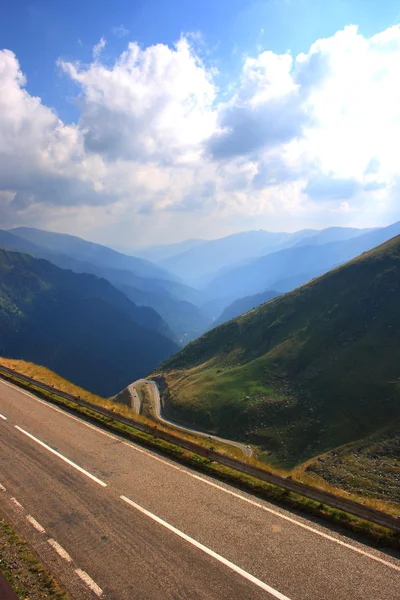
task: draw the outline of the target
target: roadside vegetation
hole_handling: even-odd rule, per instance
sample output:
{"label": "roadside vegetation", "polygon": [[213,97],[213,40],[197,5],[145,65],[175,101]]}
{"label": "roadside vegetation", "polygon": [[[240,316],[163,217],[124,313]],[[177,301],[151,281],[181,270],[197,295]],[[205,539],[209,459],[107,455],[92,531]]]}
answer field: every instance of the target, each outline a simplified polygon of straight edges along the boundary
{"label": "roadside vegetation", "polygon": [[369,503],[373,502],[375,498],[382,498],[386,501],[376,501],[376,508],[384,509],[395,514],[400,514],[400,471],[399,467],[400,447],[400,430],[390,428],[384,433],[380,432],[370,438],[337,448],[310,461],[293,470],[297,477],[311,485],[319,485],[328,483],[330,487],[340,488],[353,495],[362,496],[369,499]]}
{"label": "roadside vegetation", "polygon": [[143,409],[138,416],[131,408],[131,397],[127,388],[112,398],[103,398],[77,386],[45,367],[21,360],[0,357],[0,365],[37,380],[51,386],[56,390],[62,391],[123,416],[151,426],[156,426],[158,430],[173,433],[184,439],[197,443],[207,449],[214,449],[238,459],[243,459],[243,453],[236,447],[213,440],[180,431],[169,425],[160,423],[155,415],[153,402],[146,383],[140,385],[138,393],[143,401]]}
{"label": "roadside vegetation", "polygon": [[[141,445],[155,450],[197,470],[220,479],[267,500],[274,502],[279,505],[310,514],[348,530],[379,547],[387,547],[400,549],[400,542],[399,537],[395,532],[363,520],[339,510],[301,496],[209,460],[206,456],[201,456],[147,433],[142,432],[134,427],[119,423],[90,409],[64,399],[56,394],[56,390],[52,393],[42,391],[34,385],[23,383],[16,374],[4,378],[58,405],[116,433],[125,438]],[[105,400],[105,408],[111,402]],[[254,459],[249,459],[250,464],[255,463]],[[374,507],[374,503],[364,502]],[[122,410],[127,408],[121,405]],[[102,399],[97,403],[101,405]]]}
{"label": "roadside vegetation", "polygon": [[107,400],[99,396],[94,394],[74,384],[60,376],[46,367],[22,360],[0,357],[0,365],[16,371],[22,374],[35,379],[41,382],[54,387],[59,390],[70,394],[96,404],[105,402]]}
{"label": "roadside vegetation", "polygon": [[46,569],[35,555],[33,554],[28,545],[20,536],[15,533],[11,526],[2,519],[0,519],[0,570],[11,585],[18,597],[24,600],[69,600],[69,595],[64,591],[60,587],[53,577]]}

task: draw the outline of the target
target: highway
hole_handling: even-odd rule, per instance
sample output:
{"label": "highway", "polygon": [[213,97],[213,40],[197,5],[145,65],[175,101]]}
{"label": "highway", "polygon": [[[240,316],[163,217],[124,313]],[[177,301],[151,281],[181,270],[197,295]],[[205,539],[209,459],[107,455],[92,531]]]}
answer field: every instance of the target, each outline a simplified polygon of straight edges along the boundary
{"label": "highway", "polygon": [[99,597],[110,600],[258,600],[275,598],[279,600],[398,600],[400,596],[400,560],[395,556],[373,549],[329,528],[254,497],[102,430],[11,385],[0,381],[0,515],[12,521],[16,529],[25,536],[75,600],[88,600]]}
{"label": "highway", "polygon": [[[128,389],[131,395],[132,401],[132,408],[136,413],[140,413],[140,400],[136,391],[135,386],[140,384],[147,383],[151,391],[154,403],[156,416],[158,420],[177,429],[198,435],[208,439],[213,439],[226,444],[231,445],[240,449],[246,457],[251,457],[253,452],[251,447],[239,442],[223,438],[188,427],[169,420],[163,415],[161,401],[158,387],[155,381],[150,380],[140,379],[129,386]],[[139,402],[139,410],[136,409]]]}

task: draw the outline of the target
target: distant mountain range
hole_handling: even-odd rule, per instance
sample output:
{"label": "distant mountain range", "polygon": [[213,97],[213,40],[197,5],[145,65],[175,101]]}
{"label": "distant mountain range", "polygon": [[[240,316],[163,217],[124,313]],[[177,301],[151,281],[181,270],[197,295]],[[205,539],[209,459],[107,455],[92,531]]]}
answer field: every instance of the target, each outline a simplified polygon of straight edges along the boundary
{"label": "distant mountain range", "polygon": [[82,262],[103,268],[109,268],[132,273],[139,277],[158,279],[175,279],[172,275],[160,267],[144,259],[126,255],[99,244],[87,241],[76,236],[51,232],[33,228],[24,227],[20,227],[9,230],[9,233],[13,234],[36,245],[35,246],[53,253],[70,257]]}
{"label": "distant mountain range", "polygon": [[168,337],[170,333],[166,325],[153,309],[137,307],[107,281],[88,274],[78,274],[59,268],[47,261],[35,259],[28,255],[0,250],[0,354],[7,357],[20,358],[46,366],[86,389],[104,396],[109,396],[116,393],[135,379],[144,375],[161,361],[179,349],[178,345]]}
{"label": "distant mountain range", "polygon": [[[258,446],[261,458],[287,468],[305,469],[355,491],[366,484],[381,499],[386,488],[396,498],[396,482],[389,467],[382,476],[379,456],[394,458],[400,447],[400,308],[400,222],[388,227],[370,230],[335,228],[284,233],[249,231],[216,240],[194,240],[142,250],[143,257],[132,256],[71,236],[28,228],[0,231],[0,355],[28,360],[48,367],[74,383],[103,396],[111,396],[156,368],[156,376],[167,383],[163,409],[170,418]],[[179,352],[180,346],[194,340]]]}
{"label": "distant mountain range", "polygon": [[[393,239],[295,290],[274,299],[244,315],[214,329],[188,345],[158,368],[154,374],[167,382],[168,390],[164,399],[164,410],[171,417],[225,437],[255,443],[266,460],[291,468],[322,453],[346,444],[357,443],[357,452],[367,460],[375,454],[394,457],[399,439],[400,415],[400,235]],[[371,243],[385,233],[368,233]],[[343,446],[345,454],[351,452],[351,447]],[[360,248],[366,245],[359,238]],[[365,483],[358,479],[361,488]]]}
{"label": "distant mountain range", "polygon": [[[400,231],[399,223],[390,227],[372,230],[334,227],[320,231],[311,229],[290,233],[277,233],[260,230],[243,232],[215,240],[192,239],[174,244],[153,246],[137,249],[141,257],[131,256],[74,236],[25,227],[0,232],[0,248],[28,253],[37,258],[43,258],[64,269],[70,269],[77,273],[89,273],[108,280],[138,306],[151,307],[159,314],[173,338],[184,344],[196,338],[215,324],[237,315],[236,310],[253,308],[248,303],[248,296],[270,297],[272,291],[278,293],[289,291],[317,276],[388,239]],[[227,307],[241,299],[232,310]]]}
{"label": "distant mountain range", "polygon": [[202,288],[220,273],[228,272],[232,268],[246,265],[250,261],[259,257],[287,248],[308,243],[315,245],[327,243],[334,241],[343,241],[370,231],[351,228],[341,228],[337,227],[323,230],[303,230],[293,233],[278,233],[261,230],[248,231],[230,235],[226,237],[214,240],[192,240],[188,247],[182,242],[182,252],[175,251],[180,247],[179,243],[173,246],[174,251],[171,255],[167,250],[164,257],[154,254],[153,259],[161,266],[192,286]]}
{"label": "distant mountain range", "polygon": [[328,239],[331,239],[330,230],[321,233],[314,237],[308,238],[300,244],[264,256],[248,262],[244,265],[227,270],[212,280],[205,288],[205,293],[214,297],[229,297],[233,299],[239,298],[245,295],[253,295],[271,289],[281,292],[289,291],[306,282],[355,257],[400,233],[400,222],[388,227],[374,230],[361,234],[357,230],[357,236],[339,241],[324,243],[328,232]]}
{"label": "distant mountain range", "polygon": [[209,323],[209,318],[205,316],[199,307],[203,299],[203,293],[186,286],[164,270],[146,260],[125,255],[100,245],[85,241],[75,236],[48,232],[29,228],[18,228],[8,231],[0,230],[0,248],[28,253],[37,258],[43,258],[64,269],[69,269],[78,273],[89,273],[106,279],[123,292],[137,305],[150,307],[159,313],[177,339],[193,339],[205,331]]}
{"label": "distant mountain range", "polygon": [[194,248],[208,243],[208,241],[203,239],[189,239],[181,242],[138,247],[132,249],[126,252],[131,255],[141,257],[153,262],[164,261]]}
{"label": "distant mountain range", "polygon": [[244,262],[267,253],[286,244],[294,243],[315,232],[311,230],[300,232],[295,234],[275,233],[262,230],[254,230],[235,234],[219,239],[204,242],[171,257],[159,260],[157,263],[181,279],[188,282],[195,287],[202,287],[215,275],[221,270]]}

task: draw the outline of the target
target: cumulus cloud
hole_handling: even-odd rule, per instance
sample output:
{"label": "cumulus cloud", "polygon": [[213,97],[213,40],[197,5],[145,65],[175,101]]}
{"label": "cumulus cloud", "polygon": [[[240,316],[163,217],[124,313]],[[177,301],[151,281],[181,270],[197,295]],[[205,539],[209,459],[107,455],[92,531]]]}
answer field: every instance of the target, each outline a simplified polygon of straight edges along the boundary
{"label": "cumulus cloud", "polygon": [[26,80],[20,69],[16,56],[10,50],[0,51],[0,190],[14,193],[13,204],[17,210],[30,203],[37,201],[60,203],[68,202],[70,196],[65,191],[66,187],[81,188],[80,198],[76,198],[76,202],[81,202],[86,195],[90,198],[90,169],[83,170],[84,155],[82,137],[77,127],[64,125],[52,110],[42,104],[39,98],[31,96],[25,89]]}
{"label": "cumulus cloud", "polygon": [[290,141],[301,133],[305,117],[294,94],[282,99],[275,99],[255,106],[247,105],[243,106],[237,105],[228,106],[220,111],[219,124],[221,129],[212,136],[208,143],[208,147],[213,157],[225,159],[243,155],[248,155],[265,148],[272,148]]}
{"label": "cumulus cloud", "polygon": [[153,231],[154,239],[183,237],[192,212],[194,216],[189,235],[218,234],[218,222],[237,229],[252,218],[258,226],[282,229],[301,221],[304,226],[334,224],[336,216],[349,216],[349,224],[372,225],[387,221],[384,215],[400,215],[397,196],[399,176],[398,159],[400,141],[400,87],[398,83],[398,65],[400,61],[400,26],[393,27],[367,39],[352,25],[330,37],[316,41],[309,50],[295,57],[288,53],[280,55],[267,51],[244,59],[239,79],[231,84],[231,98],[218,89],[218,73],[199,58],[193,46],[195,40],[182,38],[172,47],[160,43],[143,49],[133,41],[112,64],[103,61],[104,38],[94,47],[92,63],[59,61],[61,72],[78,86],[76,104],[81,114],[76,124],[64,124],[53,110],[32,95],[16,56],[9,50],[0,51],[0,217],[3,224],[16,225],[21,223],[53,226],[63,230],[83,228],[85,232],[124,231],[124,236],[139,235],[146,222],[146,242]]}
{"label": "cumulus cloud", "polygon": [[400,26],[393,27],[368,39],[364,38],[353,25],[339,32],[330,38],[318,41],[310,49],[308,57],[328,55],[329,70],[328,75],[309,97],[308,104],[314,119],[314,125],[305,137],[305,141],[319,159],[324,172],[333,171],[338,177],[352,177],[361,178],[365,172],[380,171],[388,175],[393,173],[396,169],[393,152],[398,145],[398,135],[400,131],[400,92],[394,66],[400,58]]}
{"label": "cumulus cloud", "polygon": [[85,149],[89,152],[99,153],[111,160],[124,159],[145,161],[151,159],[166,162],[176,162],[197,151],[199,143],[213,131],[214,119],[211,107],[215,97],[215,88],[207,71],[193,52],[187,39],[181,38],[174,49],[160,43],[142,50],[136,43],[132,42],[111,68],[96,62],[84,67],[78,63],[60,62],[61,67],[82,89],[80,101],[81,111],[80,128],[84,133]]}
{"label": "cumulus cloud", "polygon": [[26,78],[22,73],[17,59],[13,52],[6,50],[0,52],[0,222],[2,227],[12,226],[20,224],[34,224],[40,226],[58,216],[66,215],[75,210],[75,215],[81,214],[83,207],[92,207],[98,205],[107,205],[115,201],[115,195],[107,181],[109,177],[103,159],[99,156],[91,156],[85,153],[83,135],[77,126],[64,124],[51,109],[42,104],[40,98],[31,96],[26,89]]}
{"label": "cumulus cloud", "polygon": [[219,129],[212,135],[208,143],[208,148],[214,158],[230,158],[236,156],[247,155],[264,148],[272,148],[286,143],[300,135],[307,118],[299,87],[291,77],[292,59],[291,55],[278,55],[266,50],[257,59],[247,58],[244,64],[239,90],[227,104],[219,107],[218,114]]}

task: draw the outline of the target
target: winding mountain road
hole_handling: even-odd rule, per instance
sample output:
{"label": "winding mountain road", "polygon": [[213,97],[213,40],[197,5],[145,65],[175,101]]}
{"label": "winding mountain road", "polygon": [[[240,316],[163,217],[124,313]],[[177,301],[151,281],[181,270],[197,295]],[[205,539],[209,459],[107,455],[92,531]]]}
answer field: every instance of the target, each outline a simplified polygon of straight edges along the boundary
{"label": "winding mountain road", "polygon": [[[188,427],[167,419],[163,414],[162,409],[162,405],[158,387],[155,381],[152,380],[140,379],[131,384],[128,388],[132,399],[132,407],[135,412],[139,414],[140,412],[140,401],[135,387],[144,383],[148,384],[151,391],[155,409],[156,416],[159,421],[182,431],[195,434],[208,439],[213,439],[228,445],[233,446],[241,450],[246,457],[251,457],[253,452],[251,447],[242,443],[226,439]],[[139,401],[139,409],[136,409],[137,401]]]}
{"label": "winding mountain road", "polygon": [[141,405],[141,401],[135,386],[140,382],[142,382],[138,380],[138,381],[133,383],[128,386],[128,391],[131,397],[131,407],[133,411],[137,414],[140,414]]}
{"label": "winding mountain road", "polygon": [[26,539],[69,593],[72,600],[153,600],[157,598],[168,600],[397,600],[400,596],[400,562],[398,555],[376,550],[319,522],[292,513],[182,465],[117,436],[10,384],[0,381],[0,514]]}

